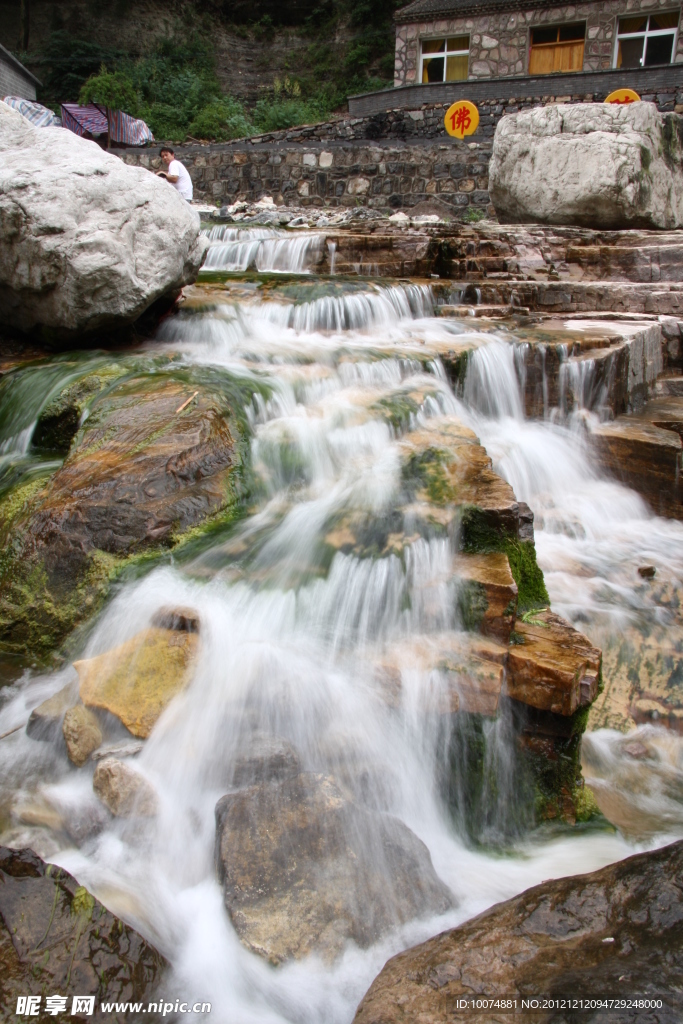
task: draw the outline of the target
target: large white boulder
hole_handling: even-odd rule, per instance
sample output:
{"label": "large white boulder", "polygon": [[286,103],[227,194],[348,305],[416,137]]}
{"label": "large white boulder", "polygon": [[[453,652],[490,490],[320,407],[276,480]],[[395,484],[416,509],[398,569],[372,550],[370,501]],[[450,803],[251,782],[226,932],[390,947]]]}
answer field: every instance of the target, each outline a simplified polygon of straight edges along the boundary
{"label": "large white boulder", "polygon": [[131,167],[93,143],[61,128],[35,128],[23,116],[0,101],[0,320],[21,331],[58,337],[116,328],[134,321],[158,299],[195,280],[208,243],[200,233],[199,216],[166,181],[141,168]]}
{"label": "large white boulder", "polygon": [[496,129],[489,175],[490,196],[501,222],[564,224],[616,229],[639,227],[669,229],[683,226],[683,169],[681,164],[683,121],[677,114],[662,115],[652,103],[640,102],[624,105],[600,103],[559,104],[536,108],[502,117]]}

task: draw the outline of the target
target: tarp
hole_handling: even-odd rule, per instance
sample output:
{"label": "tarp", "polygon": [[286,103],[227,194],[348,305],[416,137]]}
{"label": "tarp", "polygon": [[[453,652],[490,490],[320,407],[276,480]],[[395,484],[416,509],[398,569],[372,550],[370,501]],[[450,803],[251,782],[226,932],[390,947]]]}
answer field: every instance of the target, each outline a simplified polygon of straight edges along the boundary
{"label": "tarp", "polygon": [[121,111],[108,108],[107,112],[110,141],[133,146],[144,145],[148,142],[154,142],[154,136],[148,126],[143,120],[135,118]]}
{"label": "tarp", "polygon": [[76,104],[62,104],[62,116],[63,126],[81,136],[88,134],[93,136],[108,135],[110,142],[138,146],[155,141],[152,132],[143,120],[136,119],[120,110],[114,110],[95,104],[80,106]]}
{"label": "tarp", "polygon": [[61,126],[61,119],[50,109],[36,102],[27,100],[21,97],[13,96],[5,96],[4,101],[7,105],[18,111],[36,127],[42,127]]}
{"label": "tarp", "polygon": [[88,134],[93,136],[106,135],[108,131],[108,123],[106,111],[93,104],[82,106],[75,104],[67,103],[61,105],[62,115],[62,126],[81,136]]}

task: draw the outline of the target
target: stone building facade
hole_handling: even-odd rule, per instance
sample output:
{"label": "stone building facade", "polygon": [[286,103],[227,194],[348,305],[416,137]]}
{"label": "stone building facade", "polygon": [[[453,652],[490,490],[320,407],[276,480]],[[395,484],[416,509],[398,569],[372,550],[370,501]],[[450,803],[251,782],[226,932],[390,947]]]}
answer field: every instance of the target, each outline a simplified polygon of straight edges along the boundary
{"label": "stone building facade", "polygon": [[468,43],[467,80],[534,74],[530,59],[534,31],[554,27],[583,25],[583,51],[580,66],[571,70],[598,71],[615,67],[619,59],[617,41],[620,19],[667,14],[666,25],[674,19],[671,62],[683,62],[683,38],[680,29],[681,5],[663,0],[607,0],[551,6],[546,0],[528,0],[524,3],[507,0],[417,0],[398,11],[396,17],[395,86],[422,84],[424,48],[439,37],[456,40],[461,50]]}

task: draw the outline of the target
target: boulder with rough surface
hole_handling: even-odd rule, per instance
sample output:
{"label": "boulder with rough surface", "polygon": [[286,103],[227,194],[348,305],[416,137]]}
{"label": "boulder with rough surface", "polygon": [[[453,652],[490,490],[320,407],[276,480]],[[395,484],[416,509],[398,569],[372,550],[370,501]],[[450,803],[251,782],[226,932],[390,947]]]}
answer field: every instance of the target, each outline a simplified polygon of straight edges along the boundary
{"label": "boulder with rough surface", "polygon": [[683,840],[653,852],[637,855],[592,873],[544,882],[513,899],[497,905],[455,929],[443,933],[390,959],[365,995],[356,1013],[355,1024],[507,1024],[518,1015],[493,1008],[480,1012],[458,1006],[458,1000],[508,997],[516,1000],[519,1014],[522,997],[619,998],[663,999],[661,1010],[613,1009],[607,1014],[599,1007],[574,1013],[549,1010],[529,1015],[527,1019],[542,1022],[579,1020],[592,1024],[608,1019],[616,1024],[640,1020],[660,1024],[679,1024],[683,967]]}
{"label": "boulder with rough surface", "polygon": [[304,772],[293,777],[275,778],[224,796],[216,806],[216,868],[224,890],[225,905],[238,935],[246,947],[276,964],[316,953],[329,961],[339,954],[349,940],[365,948],[396,927],[415,917],[426,917],[446,911],[453,903],[451,892],[436,876],[427,847],[398,818],[369,811],[345,798],[331,777]]}
{"label": "boulder with rough surface", "polygon": [[642,102],[625,105],[600,103],[560,104],[538,107],[502,117],[496,129],[489,173],[490,195],[500,221],[508,223],[536,222],[602,228],[677,228],[683,226],[682,121],[677,114],[661,114],[653,103]]}
{"label": "boulder with rough surface", "polygon": [[26,332],[68,337],[131,324],[157,300],[173,293],[196,278],[208,243],[199,233],[199,216],[169,183],[141,168],[130,167],[94,143],[61,128],[35,128],[21,115],[0,101],[0,318],[7,325]]}
{"label": "boulder with rough surface", "polygon": [[[69,874],[61,868],[46,864],[31,850],[14,850],[0,846],[0,1006],[12,1016],[19,996],[60,994],[68,997],[67,1016],[75,995],[94,996],[97,1008],[102,1000],[124,1002],[150,1000],[167,966],[165,959],[133,929],[112,914]],[[135,1015],[122,1007],[120,1012],[114,1011],[106,1019],[114,1022],[134,1019]],[[40,1019],[56,1019],[41,1015]]]}

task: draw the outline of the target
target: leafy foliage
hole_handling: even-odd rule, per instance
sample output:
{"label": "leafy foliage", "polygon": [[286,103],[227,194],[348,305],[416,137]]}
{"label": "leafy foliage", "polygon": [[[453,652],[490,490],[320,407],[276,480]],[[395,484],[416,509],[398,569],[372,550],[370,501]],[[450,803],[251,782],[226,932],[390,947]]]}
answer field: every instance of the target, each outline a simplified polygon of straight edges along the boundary
{"label": "leafy foliage", "polygon": [[289,76],[262,95],[251,114],[237,98],[223,95],[216,73],[216,59],[207,18],[199,17],[199,5],[186,7],[186,24],[179,23],[175,34],[156,42],[148,52],[133,53],[76,38],[65,29],[56,29],[38,52],[31,53],[29,62],[45,83],[40,99],[49,105],[78,100],[116,107],[147,121],[158,139],[181,141],[189,136],[220,141],[322,120],[345,105],[348,95],[391,85],[394,45],[393,14],[403,0],[288,0],[284,3],[273,0],[227,1],[216,5],[238,33],[267,55],[268,48],[282,25],[292,25],[310,41]]}

